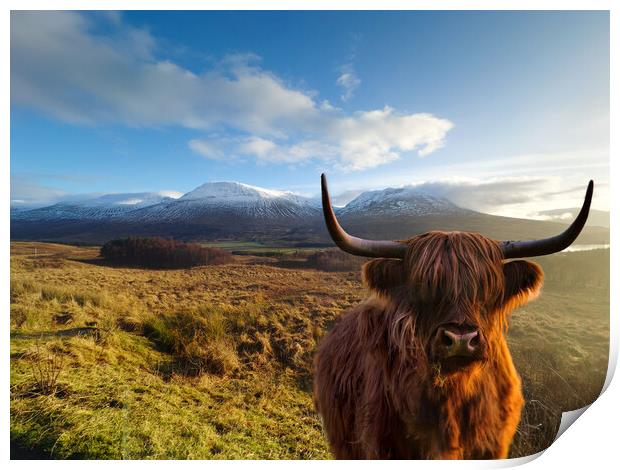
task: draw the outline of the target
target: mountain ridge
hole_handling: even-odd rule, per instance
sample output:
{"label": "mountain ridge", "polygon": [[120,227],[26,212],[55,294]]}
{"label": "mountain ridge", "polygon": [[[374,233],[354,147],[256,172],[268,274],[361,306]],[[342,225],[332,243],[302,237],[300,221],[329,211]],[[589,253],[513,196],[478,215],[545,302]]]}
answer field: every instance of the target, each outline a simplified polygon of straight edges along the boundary
{"label": "mountain ridge", "polygon": [[[11,212],[11,239],[95,242],[99,243],[122,236],[148,236],[159,235],[191,240],[235,239],[273,241],[286,244],[321,243],[330,244],[330,239],[325,228],[319,199],[306,197],[285,191],[272,190],[235,182],[211,182],[199,186],[176,199],[160,195],[150,199],[146,195],[158,193],[127,193],[120,195],[106,195],[78,204],[74,202],[60,203],[40,209]],[[496,239],[537,238],[554,235],[562,231],[565,225],[555,222],[500,217],[462,208],[447,199],[431,195],[412,186],[363,192],[343,207],[335,210],[343,227],[356,236],[379,239],[402,239],[431,230],[451,230],[476,231]],[[579,239],[581,243],[596,244],[609,242],[609,230],[599,227],[588,227]]]}
{"label": "mountain ridge", "polygon": [[80,220],[87,219],[101,219],[109,217],[114,217],[145,207],[174,199],[164,194],[157,192],[139,192],[135,193],[120,193],[106,194],[90,198],[61,201],[51,205],[33,209],[19,209],[11,214],[12,218],[25,219],[25,220],[74,219]]}

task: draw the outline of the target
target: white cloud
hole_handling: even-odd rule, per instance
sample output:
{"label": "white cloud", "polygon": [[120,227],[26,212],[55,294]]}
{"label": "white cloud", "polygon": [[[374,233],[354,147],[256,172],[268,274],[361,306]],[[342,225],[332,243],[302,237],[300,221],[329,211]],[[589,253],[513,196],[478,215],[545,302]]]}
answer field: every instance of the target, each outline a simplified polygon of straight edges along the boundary
{"label": "white cloud", "polygon": [[11,201],[11,207],[22,207],[26,208],[35,207],[48,204],[51,200],[55,202],[66,196],[66,192],[40,184],[29,178],[17,175],[11,175],[10,193]]}
{"label": "white cloud", "polygon": [[348,63],[341,67],[341,73],[336,82],[342,89],[343,93],[341,96],[341,100],[345,102],[349,100],[353,97],[354,93],[361,84],[361,79],[357,75],[355,71],[352,63]]}
{"label": "white cloud", "polygon": [[188,142],[188,146],[190,149],[206,158],[210,159],[219,160],[223,158],[224,156],[223,152],[215,145],[205,140],[193,139]]}
{"label": "white cloud", "polygon": [[[115,193],[104,194],[100,192],[71,194],[64,191],[46,185],[40,182],[40,177],[18,174],[20,175],[11,175],[11,183],[10,187],[11,197],[10,204],[13,209],[31,209],[48,206],[61,202],[74,203],[79,203],[101,197],[106,196],[106,201],[110,201],[110,196],[118,195],[127,197],[117,201],[117,203],[131,205],[138,204],[144,201],[145,197],[151,197],[155,195],[176,199],[182,196],[184,193],[174,190],[162,190],[153,192]],[[55,179],[64,180],[64,176],[56,175]],[[50,175],[42,179],[50,179]]]}
{"label": "white cloud", "polygon": [[507,177],[482,179],[461,177],[422,182],[413,185],[421,190],[439,196],[444,197],[464,207],[484,212],[509,214],[512,207],[520,207],[525,204],[530,204],[540,198],[543,193],[547,192],[554,182],[545,178],[527,177],[529,178]]}
{"label": "white cloud", "polygon": [[239,152],[245,155],[253,155],[266,162],[281,163],[303,163],[315,158],[326,160],[337,156],[337,149],[320,141],[310,140],[303,141],[293,144],[280,144],[262,139],[252,138],[247,142],[243,143],[238,147]]}
{"label": "white cloud", "polygon": [[315,111],[314,101],[308,95],[288,87],[273,75],[249,64],[256,57],[249,55],[227,57],[218,68],[201,74],[196,74],[169,61],[155,58],[155,40],[147,32],[125,27],[112,36],[98,37],[92,30],[94,26],[87,16],[72,12],[18,12],[11,15],[11,91],[13,103],[34,107],[60,119],[76,123],[118,122],[135,126],[179,125],[199,129],[210,129],[219,124],[229,125],[246,132],[279,134],[280,120],[295,120]]}
{"label": "white cloud", "polygon": [[[567,188],[564,178],[549,176],[530,176],[481,178],[465,177],[438,178],[406,184],[394,185],[394,187],[410,186],[429,194],[447,199],[464,208],[500,216],[545,220],[569,220],[574,217],[568,212],[551,217],[543,213],[546,211],[581,207],[585,193],[587,180],[581,185]],[[596,184],[593,199],[593,207],[608,210],[607,189],[606,184]],[[346,204],[358,194],[366,190],[384,189],[387,185],[382,179],[382,185],[348,190],[336,196],[341,204]]]}
{"label": "white cloud", "polygon": [[540,219],[538,220],[555,221],[570,221],[576,217],[570,212],[564,212],[564,213],[552,215],[546,214],[542,214],[538,213],[535,218]]}
{"label": "white cloud", "polygon": [[266,157],[273,153],[279,147],[275,143],[269,140],[263,138],[257,137],[250,137],[240,144],[238,148],[240,152],[244,154],[255,155],[261,158]]}
{"label": "white cloud", "polygon": [[353,116],[334,120],[327,132],[338,142],[343,167],[356,170],[368,168],[392,161],[400,157],[400,153],[418,150],[419,156],[425,156],[443,146],[446,134],[454,126],[450,121],[438,118],[430,114],[398,114],[391,108],[387,106],[383,109],[357,113]]}
{"label": "white cloud", "polygon": [[175,199],[177,199],[181,197],[184,193],[174,190],[161,190],[163,191],[158,191],[157,194],[158,194],[165,197],[169,197]]}
{"label": "white cloud", "polygon": [[195,139],[190,142],[190,148],[204,157],[211,159],[220,159],[224,154],[228,160],[240,157],[252,157],[263,163],[282,163],[289,164],[304,163],[314,158],[325,160],[332,158],[337,158],[337,149],[320,141],[313,140],[301,141],[293,144],[285,143],[279,143],[275,141],[255,136],[245,137],[221,137],[213,136],[207,139]]}
{"label": "white cloud", "polygon": [[251,156],[263,162],[282,163],[303,163],[314,159],[329,163],[343,170],[361,170],[370,168],[399,159],[402,153],[417,151],[419,156],[425,156],[443,146],[446,133],[453,127],[452,122],[426,114],[399,115],[392,108],[386,107],[384,109],[357,113],[352,116],[333,115],[327,116],[314,124],[314,128],[307,134],[309,138],[292,142],[288,139],[268,139],[256,136],[244,138],[220,138],[192,141],[189,146],[198,153],[208,158],[221,158],[221,155],[236,155]]}
{"label": "white cloud", "polygon": [[[64,121],[79,124],[119,123],[130,126],[181,126],[206,132],[232,135],[236,137],[198,138],[188,141],[189,148],[207,158],[223,159],[238,155],[275,163],[301,163],[317,159],[347,170],[360,170],[391,162],[414,150],[422,157],[442,147],[452,123],[429,114],[402,114],[388,107],[348,114],[325,101],[316,100],[314,93],[294,88],[272,73],[257,66],[259,58],[252,54],[238,54],[225,57],[216,67],[205,71],[193,72],[159,56],[157,41],[148,32],[125,25],[117,15],[84,15],[79,12],[12,12],[11,17],[11,99],[13,104],[35,108]],[[343,97],[350,97],[360,82],[352,69],[343,71],[338,81],[345,91]],[[94,17],[107,22],[108,35],[98,34]]]}

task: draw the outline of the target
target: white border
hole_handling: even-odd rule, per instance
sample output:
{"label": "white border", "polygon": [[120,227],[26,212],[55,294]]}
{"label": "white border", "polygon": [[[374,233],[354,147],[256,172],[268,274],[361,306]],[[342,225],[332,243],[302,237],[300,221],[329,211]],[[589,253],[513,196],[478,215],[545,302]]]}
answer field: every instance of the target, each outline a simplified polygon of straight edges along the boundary
{"label": "white border", "polygon": [[[360,0],[353,2],[334,0],[295,1],[273,0],[252,1],[248,0],[193,1],[181,0],[174,2],[167,0],[96,1],[92,0],[32,1],[6,1],[0,29],[3,41],[2,53],[2,95],[3,108],[0,140],[2,144],[4,169],[0,186],[4,214],[1,235],[2,239],[3,283],[1,289],[3,312],[3,339],[0,343],[4,383],[1,392],[3,407],[1,411],[3,419],[1,449],[4,462],[9,460],[9,344],[8,340],[9,270],[9,210],[10,98],[9,59],[10,41],[10,10],[33,9],[131,10],[150,9],[209,9],[218,10],[239,9],[268,10],[272,9],[311,10],[333,9],[340,10],[374,9],[391,10],[609,10],[611,39],[611,102],[610,129],[618,129],[618,93],[614,83],[619,83],[618,64],[619,50],[618,46],[619,8],[611,1],[544,0],[496,1],[485,0],[419,1],[390,0],[376,1]],[[500,462],[437,461],[433,462],[393,462],[388,465],[444,468],[455,466],[462,468],[495,468],[518,465],[528,462],[529,468],[606,468],[617,463],[620,387],[617,380],[611,381],[616,365],[618,349],[617,292],[612,289],[611,302],[611,326],[610,365],[604,394],[580,417],[577,425],[571,427],[546,451],[533,460],[527,458]],[[292,462],[243,461],[223,462],[211,461],[151,462],[137,462],[119,461],[113,465],[140,467],[154,464],[160,467],[185,465],[192,466],[251,466],[258,468],[288,467]],[[614,240],[611,249],[611,286],[618,286],[618,252],[614,249],[618,227],[617,217],[611,217],[611,233]],[[297,466],[352,466],[369,468],[379,466],[381,462],[295,462]],[[44,464],[53,467],[81,466],[96,467],[111,463],[92,461],[85,462],[51,461]],[[617,210],[618,190],[611,184],[611,213],[615,216]],[[611,132],[610,155],[617,155],[618,139]],[[617,166],[610,161],[610,181],[616,181]],[[10,461],[11,466],[29,468],[32,462]]]}

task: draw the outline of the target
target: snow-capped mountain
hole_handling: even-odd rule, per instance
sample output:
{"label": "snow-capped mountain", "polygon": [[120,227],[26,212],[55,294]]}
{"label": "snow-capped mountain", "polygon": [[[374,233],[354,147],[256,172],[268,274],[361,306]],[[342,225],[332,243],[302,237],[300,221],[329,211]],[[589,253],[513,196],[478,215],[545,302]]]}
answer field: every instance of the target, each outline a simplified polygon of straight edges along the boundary
{"label": "snow-capped mountain", "polygon": [[[323,221],[320,199],[308,198],[289,192],[266,189],[235,182],[215,182],[204,184],[176,199],[169,197],[170,193],[140,193],[112,194],[89,199],[65,201],[40,209],[11,211],[11,235],[12,239],[75,241],[101,243],[114,238],[129,236],[169,236],[181,239],[202,240],[236,239],[270,241],[278,240],[287,243],[310,243],[332,244]],[[558,233],[558,224],[550,222],[502,218],[461,208],[449,200],[426,193],[414,186],[364,192],[336,211],[345,229],[357,236],[372,239],[405,239],[413,235],[431,230],[458,230],[479,232],[497,239],[540,238]],[[607,228],[595,227],[598,231],[587,228],[581,238],[588,243],[608,243],[609,235]]]}
{"label": "snow-capped mountain", "polygon": [[237,182],[210,182],[202,185],[187,193],[180,198],[182,200],[201,200],[205,201],[212,200],[219,200],[228,204],[245,204],[256,200],[283,199],[287,199],[304,204],[308,199],[294,193],[283,191],[267,189]]}
{"label": "snow-capped mountain", "polygon": [[102,220],[110,218],[119,218],[139,209],[168,201],[175,200],[166,193],[141,192],[143,193],[132,193],[110,194],[97,197],[56,203],[50,206],[29,210],[22,210],[18,212],[12,212],[11,217],[18,220]]}
{"label": "snow-capped mountain", "polygon": [[217,218],[225,218],[236,217],[239,224],[245,219],[259,220],[268,223],[276,219],[298,219],[319,214],[319,209],[311,199],[288,192],[266,189],[235,182],[215,182],[204,184],[187,193],[177,200],[164,202],[144,209],[132,214],[132,218],[139,221],[156,223],[177,221],[188,223],[201,223],[209,220],[213,223],[217,223]]}
{"label": "snow-capped mountain", "polygon": [[[74,199],[38,209],[11,212],[12,219],[18,221],[115,221],[144,224],[159,224],[174,223],[221,226],[228,224],[287,224],[294,220],[305,222],[322,219],[320,199],[304,197],[291,192],[267,189],[236,182],[210,182],[202,185],[176,199],[163,192],[111,194],[80,200]],[[449,201],[420,191],[414,187],[405,187],[363,192],[342,208],[336,208],[337,212],[344,217],[352,217],[451,214],[462,214],[466,212]]]}
{"label": "snow-capped mountain", "polygon": [[368,191],[361,194],[347,204],[344,208],[340,209],[339,213],[343,215],[393,215],[397,216],[406,215],[460,215],[471,211],[459,207],[447,199],[431,195],[411,186],[397,188],[387,188],[383,190]]}

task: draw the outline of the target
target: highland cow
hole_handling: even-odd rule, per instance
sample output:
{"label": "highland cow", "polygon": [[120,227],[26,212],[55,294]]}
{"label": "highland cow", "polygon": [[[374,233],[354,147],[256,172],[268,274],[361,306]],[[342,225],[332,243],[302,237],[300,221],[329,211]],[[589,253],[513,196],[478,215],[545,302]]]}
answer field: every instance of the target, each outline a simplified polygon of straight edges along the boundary
{"label": "highland cow", "polygon": [[499,242],[475,233],[457,232],[430,232],[400,242],[364,240],[348,235],[336,221],[323,174],[322,179],[323,206],[327,227],[336,244],[343,250],[356,255],[378,258],[365,263],[362,277],[370,292],[368,299],[342,316],[320,344],[315,358],[314,401],[322,420],[327,439],[334,456],[341,459],[489,459],[506,458],[519,421],[524,401],[519,377],[514,367],[505,337],[511,311],[536,297],[541,289],[543,273],[537,264],[524,260],[505,261],[514,258],[545,255],[563,250],[575,240],[587,220],[593,187],[590,181],[582,209],[573,224],[561,235],[541,240],[510,242]]}

